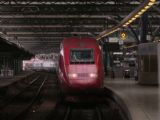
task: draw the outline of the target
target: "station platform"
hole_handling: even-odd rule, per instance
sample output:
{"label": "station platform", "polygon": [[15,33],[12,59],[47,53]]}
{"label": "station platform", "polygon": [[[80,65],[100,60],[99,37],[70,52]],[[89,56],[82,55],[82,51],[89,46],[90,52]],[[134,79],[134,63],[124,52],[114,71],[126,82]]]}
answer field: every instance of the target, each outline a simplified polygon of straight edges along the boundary
{"label": "station platform", "polygon": [[4,78],[0,77],[0,88],[7,86],[14,83],[15,82],[16,82],[23,79],[24,78],[34,73],[33,71],[26,71],[28,72],[24,71],[12,77],[6,78]]}
{"label": "station platform", "polygon": [[108,78],[107,80],[106,78],[104,83],[106,88],[107,87],[108,88],[122,99],[122,100],[126,105],[127,108],[130,113],[132,120],[160,120],[160,87],[156,86],[146,86],[137,84],[137,82],[133,79],[122,79],[124,78],[116,79],[112,79]]}

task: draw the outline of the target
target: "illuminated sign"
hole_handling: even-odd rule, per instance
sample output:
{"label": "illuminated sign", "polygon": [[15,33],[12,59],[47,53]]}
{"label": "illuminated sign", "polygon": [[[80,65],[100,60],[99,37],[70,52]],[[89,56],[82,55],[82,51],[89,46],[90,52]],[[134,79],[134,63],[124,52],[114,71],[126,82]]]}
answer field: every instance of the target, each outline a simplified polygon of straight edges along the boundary
{"label": "illuminated sign", "polygon": [[124,31],[122,32],[121,32],[120,36],[122,40],[126,40],[127,35],[126,34]]}

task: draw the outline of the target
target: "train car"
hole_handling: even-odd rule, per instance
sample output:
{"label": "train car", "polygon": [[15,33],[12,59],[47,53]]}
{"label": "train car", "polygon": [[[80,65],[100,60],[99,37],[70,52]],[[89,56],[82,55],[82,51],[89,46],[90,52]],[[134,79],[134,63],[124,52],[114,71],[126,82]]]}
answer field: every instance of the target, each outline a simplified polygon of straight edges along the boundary
{"label": "train car", "polygon": [[55,62],[52,60],[44,60],[43,65],[42,63],[43,70],[47,71],[48,72],[55,72],[56,66],[55,67]]}
{"label": "train car", "polygon": [[103,67],[101,51],[97,42],[94,38],[65,38],[61,44],[60,48],[60,52],[58,64],[58,68],[57,70],[60,84],[62,92],[65,94],[67,93],[67,94],[71,93],[73,94],[90,92],[91,91],[97,91],[103,88],[104,71]]}

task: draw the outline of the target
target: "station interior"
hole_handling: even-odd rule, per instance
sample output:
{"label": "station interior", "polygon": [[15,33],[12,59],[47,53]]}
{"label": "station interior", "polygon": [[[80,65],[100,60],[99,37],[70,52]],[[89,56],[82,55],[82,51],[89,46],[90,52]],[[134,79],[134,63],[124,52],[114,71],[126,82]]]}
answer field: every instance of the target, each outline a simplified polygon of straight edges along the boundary
{"label": "station interior", "polygon": [[[75,120],[160,120],[160,33],[160,0],[74,0],[1,0],[0,3],[0,120]],[[97,98],[90,98],[95,101],[88,101],[90,97],[87,90],[81,93],[82,101],[78,102],[71,96],[67,97],[74,100],[71,102],[66,100],[61,90],[59,83],[58,72],[59,68],[57,65],[60,57],[61,44],[65,38],[93,38],[97,41],[101,54],[104,74],[103,87],[103,95],[95,93]],[[83,97],[83,94],[87,96]]]}

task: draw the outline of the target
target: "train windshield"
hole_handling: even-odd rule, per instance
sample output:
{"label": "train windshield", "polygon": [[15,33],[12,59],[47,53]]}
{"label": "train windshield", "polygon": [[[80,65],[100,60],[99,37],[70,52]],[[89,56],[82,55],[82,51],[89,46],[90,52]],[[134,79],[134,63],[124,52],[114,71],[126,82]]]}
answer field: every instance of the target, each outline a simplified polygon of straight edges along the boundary
{"label": "train windshield", "polygon": [[74,63],[72,64],[79,63],[90,63],[90,64],[94,63],[94,60],[93,49],[71,49],[70,54],[70,63]]}

